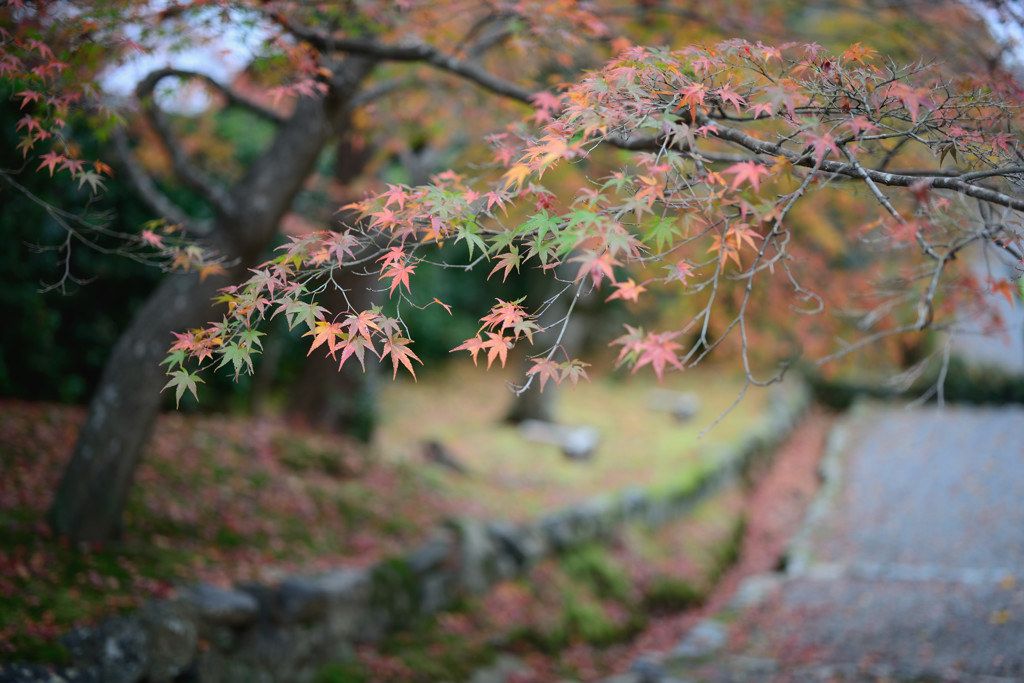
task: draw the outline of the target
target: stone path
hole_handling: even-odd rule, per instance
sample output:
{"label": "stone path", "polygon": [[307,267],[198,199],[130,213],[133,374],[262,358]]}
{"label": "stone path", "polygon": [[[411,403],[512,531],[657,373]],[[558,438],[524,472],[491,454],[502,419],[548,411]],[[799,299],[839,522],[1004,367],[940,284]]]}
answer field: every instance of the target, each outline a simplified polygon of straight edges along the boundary
{"label": "stone path", "polygon": [[910,411],[874,405],[854,411],[835,432],[823,465],[827,477],[804,530],[793,543],[786,573],[756,577],[740,589],[732,607],[699,625],[675,652],[658,661],[658,671],[621,677],[625,681],[686,681],[710,683],[770,681],[954,681],[968,683],[1024,681],[1024,408],[923,408]]}

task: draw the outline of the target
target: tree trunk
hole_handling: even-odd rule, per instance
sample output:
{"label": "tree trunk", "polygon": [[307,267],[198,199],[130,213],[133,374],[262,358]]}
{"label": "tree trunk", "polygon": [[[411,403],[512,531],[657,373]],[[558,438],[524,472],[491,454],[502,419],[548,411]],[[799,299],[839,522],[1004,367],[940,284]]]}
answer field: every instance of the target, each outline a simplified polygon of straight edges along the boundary
{"label": "tree trunk", "polygon": [[194,274],[173,274],[166,277],[138,312],[115,346],[108,360],[79,437],[76,449],[66,469],[49,513],[49,522],[56,533],[76,541],[104,541],[119,538],[122,532],[122,516],[133,477],[162,399],[160,391],[167,379],[161,362],[168,352],[171,330],[198,326],[212,317],[210,301],[218,287],[225,285],[224,278],[208,277],[204,283]]}
{"label": "tree trunk", "polygon": [[347,102],[373,64],[367,60],[355,57],[337,67],[331,91],[323,98],[299,98],[293,115],[279,127],[269,147],[229,192],[230,201],[219,208],[212,237],[221,253],[240,262],[226,277],[201,280],[194,274],[173,274],[167,277],[147,301],[116,344],[99,383],[86,420],[47,517],[56,533],[73,541],[108,541],[118,538],[123,530],[123,513],[137,465],[161,403],[160,391],[167,378],[159,362],[167,355],[171,331],[199,326],[213,317],[210,301],[218,288],[241,281],[274,237],[279,223],[312,170],[321,151],[347,119]]}

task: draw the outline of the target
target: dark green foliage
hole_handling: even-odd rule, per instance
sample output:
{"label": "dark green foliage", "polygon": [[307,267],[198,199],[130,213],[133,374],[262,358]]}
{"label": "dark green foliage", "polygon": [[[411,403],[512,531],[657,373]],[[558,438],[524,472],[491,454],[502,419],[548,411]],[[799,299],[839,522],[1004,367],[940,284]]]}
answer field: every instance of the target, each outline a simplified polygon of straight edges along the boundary
{"label": "dark green foliage", "polygon": [[402,558],[392,558],[381,562],[374,567],[372,578],[372,591],[371,604],[376,608],[385,610],[391,620],[397,623],[410,623],[419,617],[419,610],[422,600],[422,591],[418,580],[408,563]]}
{"label": "dark green foliage", "polygon": [[687,581],[665,576],[656,578],[645,590],[644,603],[646,609],[658,611],[679,611],[699,605],[703,602],[706,596],[704,592],[700,590]]}
{"label": "dark green foliage", "polygon": [[[955,403],[1000,405],[1024,403],[1024,377],[1011,374],[997,368],[970,366],[954,357],[950,362],[942,385],[944,401]],[[934,370],[920,379],[910,388],[902,392],[886,384],[878,383],[867,384],[845,379],[827,380],[815,373],[806,374],[814,391],[816,400],[829,407],[842,410],[847,409],[858,399],[867,398],[887,400],[911,400],[927,395],[931,401],[935,401],[937,396],[935,389],[938,380],[938,371]]]}
{"label": "dark green foliage", "polygon": [[588,589],[598,598],[625,601],[630,599],[630,580],[624,569],[615,562],[604,548],[596,545],[590,545],[571,550],[561,557],[561,567],[575,584]]}
{"label": "dark green foliage", "polygon": [[368,681],[367,675],[361,666],[356,662],[346,662],[344,663],[331,663],[324,666],[319,669],[313,679],[313,683],[363,683]]}

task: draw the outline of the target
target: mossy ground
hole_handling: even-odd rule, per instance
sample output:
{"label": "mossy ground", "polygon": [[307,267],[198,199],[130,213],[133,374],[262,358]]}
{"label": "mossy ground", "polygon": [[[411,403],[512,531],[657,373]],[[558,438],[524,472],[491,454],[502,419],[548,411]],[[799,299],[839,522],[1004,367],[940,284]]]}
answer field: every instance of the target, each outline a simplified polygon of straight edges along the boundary
{"label": "mossy ground", "polygon": [[628,642],[652,617],[700,605],[737,556],[745,524],[743,491],[731,488],[696,508],[691,515],[654,529],[638,523],[623,527],[610,545],[584,545],[538,563],[525,577],[501,583],[487,595],[473,599],[419,627],[394,635],[381,648],[361,650],[355,662],[327,667],[322,672],[322,682],[370,681],[421,682],[468,680],[473,671],[502,653],[514,655],[530,665],[530,681],[553,681],[568,677],[589,679],[618,670],[631,655]]}

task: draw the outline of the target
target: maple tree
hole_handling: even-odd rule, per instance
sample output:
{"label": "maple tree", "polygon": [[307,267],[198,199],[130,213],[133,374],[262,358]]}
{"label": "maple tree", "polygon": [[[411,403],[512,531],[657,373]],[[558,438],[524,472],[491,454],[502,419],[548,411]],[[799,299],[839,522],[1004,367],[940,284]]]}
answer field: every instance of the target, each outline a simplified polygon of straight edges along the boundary
{"label": "maple tree", "polygon": [[[560,341],[579,297],[591,289],[639,307],[652,296],[678,290],[689,309],[676,319],[666,313],[657,332],[631,325],[617,341],[620,363],[661,373],[697,362],[732,343],[754,383],[774,381],[756,374],[752,355],[779,351],[753,322],[792,303],[805,312],[825,308],[826,299],[869,332],[838,351],[884,341],[898,332],[945,325],[960,296],[1010,286],[1002,280],[974,282],[957,270],[956,255],[972,242],[986,241],[1019,258],[1016,127],[1019,92],[1011,79],[950,78],[934,67],[897,67],[860,43],[832,55],[816,44],[778,47],[736,40],[675,50],[638,47],[621,37],[617,16],[654,23],[647,3],[609,8],[572,2],[364,3],[342,9],[302,3],[179,3],[160,8],[124,3],[83,3],[70,14],[57,5],[16,2],[5,7],[0,68],[28,113],[19,124],[26,158],[43,174],[69,174],[84,188],[100,192],[112,169],[102,160],[81,159],[61,131],[74,115],[107,132],[119,154],[119,171],[164,221],[149,225],[130,243],[171,270],[112,353],[51,514],[56,531],[83,541],[116,536],[127,490],[164,386],[178,398],[197,389],[199,369],[211,366],[248,373],[262,345],[260,324],[277,315],[309,337],[310,353],[325,353],[340,364],[389,359],[393,376],[418,362],[402,315],[411,308],[448,304],[416,289],[417,273],[432,263],[436,243],[464,248],[467,260],[446,266],[485,268],[494,278],[533,268],[555,280],[560,294],[542,301],[498,301],[459,349],[504,365],[514,344],[530,344],[542,329],[553,334],[549,347],[536,349],[522,387],[585,378],[587,364],[565,352]],[[375,112],[400,127],[443,92],[460,106],[458,120],[490,126],[490,155],[473,152],[474,170],[437,174],[430,184],[395,183],[347,206],[359,219],[339,230],[292,236],[275,258],[260,265],[262,256],[330,141],[353,135],[363,108],[396,92],[417,105]],[[142,123],[125,128],[89,98],[101,68],[127,52],[149,50],[168,28],[184,41],[210,40],[195,28],[235,21],[264,32],[268,75],[255,90],[242,90],[188,69],[158,68],[139,80],[135,91]],[[217,180],[187,153],[180,125],[161,108],[161,87],[199,83],[225,104],[273,126],[266,146],[244,169]],[[899,258],[873,260],[843,286],[829,278],[837,252],[798,216],[809,197],[839,186],[861,194],[883,214],[860,221],[865,237],[900,247]],[[392,300],[389,310],[352,303],[333,311],[321,304],[326,286],[355,269]],[[165,150],[159,166],[207,205],[203,215],[184,212],[156,183],[133,133]],[[835,335],[858,326],[837,327],[797,313],[783,343],[798,339],[820,358],[832,355]],[[221,321],[202,327],[214,296],[227,310]],[[581,76],[578,64],[595,64],[609,47],[615,59]],[[464,115],[483,98],[491,109],[488,118]],[[559,302],[568,302],[554,323],[539,322]],[[169,357],[164,342],[168,330],[178,331]],[[848,253],[867,253],[857,240]]]}
{"label": "maple tree", "polygon": [[[1021,92],[1016,82],[951,78],[932,68],[887,64],[859,43],[834,56],[815,44],[774,47],[738,40],[674,51],[634,47],[566,89],[537,137],[501,137],[498,145],[517,144],[517,152],[497,154],[507,167],[498,178],[471,179],[449,172],[429,186],[391,188],[354,205],[367,220],[360,234],[367,251],[351,254],[352,262],[376,259],[390,294],[417,306],[409,279],[427,246],[446,238],[465,245],[470,262],[494,261],[490,276],[531,265],[548,270],[563,262],[579,262],[575,275],[564,279],[564,295],[577,296],[608,281],[616,289],[607,297],[637,300],[647,288],[673,286],[704,300],[697,314],[660,333],[627,326],[618,360],[636,369],[649,364],[658,375],[696,363],[734,334],[751,384],[777,381],[782,372],[758,379],[750,359],[747,314],[762,279],[782,278],[791,305],[818,312],[827,304],[804,266],[808,261],[790,222],[790,211],[808,194],[841,185],[874,200],[881,216],[849,229],[857,240],[874,235],[903,252],[897,264],[883,257],[877,264],[889,269],[887,292],[868,294],[855,314],[867,335],[837,347],[831,357],[896,334],[932,328],[950,329],[972,295],[1010,289],[1008,280],[979,283],[955,267],[958,254],[974,242],[990,242],[1019,262],[1022,246],[1018,215],[1024,204],[1017,191],[1024,168],[1016,142]],[[295,241],[244,284],[228,289],[229,316],[175,346],[174,368],[185,368],[185,358],[222,357],[241,347],[260,319],[283,311],[292,323],[320,327],[328,314],[301,285],[302,274],[324,268],[322,253],[351,232],[309,235]],[[519,303],[499,300],[482,321],[480,332],[456,348],[504,364],[513,344],[532,341],[536,318]],[[634,152],[621,170],[590,179],[574,196],[559,199],[541,182],[557,163],[583,163],[604,145]],[[542,383],[577,376],[578,359],[555,360],[558,342],[533,358]],[[331,351],[356,344],[383,357],[396,337],[379,333],[380,352],[368,335],[337,334]],[[727,290],[740,292],[721,332],[711,332],[713,311]],[[521,206],[533,211],[524,221],[506,218],[508,211]],[[171,381],[174,387],[193,375],[181,374]],[[398,336],[400,322],[384,317]],[[687,346],[677,340],[687,333],[695,339]]]}

